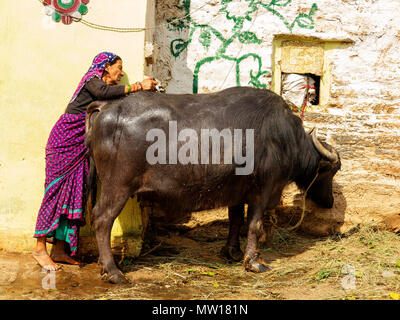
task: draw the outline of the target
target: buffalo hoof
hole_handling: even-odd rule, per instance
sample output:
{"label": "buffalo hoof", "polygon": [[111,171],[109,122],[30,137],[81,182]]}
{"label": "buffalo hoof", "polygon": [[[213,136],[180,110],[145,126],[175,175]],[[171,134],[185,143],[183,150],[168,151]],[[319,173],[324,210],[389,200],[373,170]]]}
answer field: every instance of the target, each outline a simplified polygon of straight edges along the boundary
{"label": "buffalo hoof", "polygon": [[258,256],[254,258],[253,259],[248,256],[246,256],[244,260],[244,266],[246,271],[248,271],[258,273],[262,273],[270,270],[270,268],[262,258]]}
{"label": "buffalo hoof", "polygon": [[235,261],[239,261],[243,260],[244,255],[242,251],[240,249],[230,246],[224,246],[221,250],[220,254],[224,257],[229,258],[227,259]]}
{"label": "buffalo hoof", "polygon": [[104,273],[101,279],[109,282],[113,284],[118,284],[127,283],[129,282],[127,278],[121,273],[123,272],[117,271],[119,272],[108,273]]}

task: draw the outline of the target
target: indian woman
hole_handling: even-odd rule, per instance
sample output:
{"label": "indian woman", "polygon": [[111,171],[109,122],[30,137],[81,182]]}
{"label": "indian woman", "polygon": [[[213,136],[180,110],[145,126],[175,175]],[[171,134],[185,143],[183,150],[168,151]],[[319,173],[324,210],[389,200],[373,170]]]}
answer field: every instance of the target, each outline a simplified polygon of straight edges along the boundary
{"label": "indian woman", "polygon": [[[46,145],[45,191],[42,203],[38,214],[34,236],[37,240],[36,246],[32,253],[33,258],[45,269],[54,271],[60,269],[60,263],[65,263],[75,265],[79,264],[75,257],[78,248],[79,228],[85,224],[85,199],[88,175],[88,150],[84,143],[85,131],[85,116],[88,105],[93,101],[119,98],[132,93],[143,90],[154,90],[157,82],[150,78],[130,85],[117,85],[124,75],[122,59],[115,54],[108,52],[102,52],[95,57],[89,69],[81,80],[66,109],[52,129]],[[48,238],[53,238],[54,245],[49,256],[46,244]]]}

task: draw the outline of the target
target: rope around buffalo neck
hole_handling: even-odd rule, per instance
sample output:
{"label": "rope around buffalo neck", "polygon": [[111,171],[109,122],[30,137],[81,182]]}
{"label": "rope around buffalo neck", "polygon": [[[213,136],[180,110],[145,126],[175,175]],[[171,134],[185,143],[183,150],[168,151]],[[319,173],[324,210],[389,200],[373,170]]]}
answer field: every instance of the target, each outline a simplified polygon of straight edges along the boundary
{"label": "rope around buffalo neck", "polygon": [[300,218],[298,222],[294,226],[285,228],[283,227],[279,227],[277,224],[277,217],[275,213],[270,214],[269,221],[272,225],[278,229],[287,231],[291,231],[299,227],[301,224],[303,220],[305,215],[306,199],[307,193],[316,180],[318,176],[318,169],[317,172],[314,178],[303,194],[302,203],[302,213]]}

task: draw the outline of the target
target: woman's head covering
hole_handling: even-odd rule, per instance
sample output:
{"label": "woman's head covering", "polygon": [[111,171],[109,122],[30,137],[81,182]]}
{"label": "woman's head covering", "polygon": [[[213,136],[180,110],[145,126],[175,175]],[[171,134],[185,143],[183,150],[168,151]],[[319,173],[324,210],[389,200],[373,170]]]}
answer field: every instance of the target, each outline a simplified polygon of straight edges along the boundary
{"label": "woman's head covering", "polygon": [[72,98],[71,99],[70,103],[73,102],[83,87],[86,83],[88,81],[94,77],[98,77],[101,79],[102,76],[107,62],[110,63],[118,56],[114,54],[109,52],[102,52],[95,56],[93,60],[92,64],[89,69],[83,77],[80,82]]}

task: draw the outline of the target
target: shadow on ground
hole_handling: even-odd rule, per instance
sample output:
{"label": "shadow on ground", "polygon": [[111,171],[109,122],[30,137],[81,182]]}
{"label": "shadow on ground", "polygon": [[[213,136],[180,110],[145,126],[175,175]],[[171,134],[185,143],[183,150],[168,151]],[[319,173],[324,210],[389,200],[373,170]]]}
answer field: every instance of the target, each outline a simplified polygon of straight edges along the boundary
{"label": "shadow on ground", "polygon": [[[369,226],[356,227],[345,233],[321,237],[306,236],[303,231],[287,231],[275,229],[269,243],[260,246],[262,257],[270,264],[271,270],[262,274],[246,272],[241,263],[231,263],[218,254],[225,243],[228,230],[228,221],[223,213],[203,224],[196,223],[193,227],[171,226],[161,229],[153,244],[148,246],[138,258],[115,257],[129,282],[122,285],[113,285],[101,280],[99,267],[96,262],[97,257],[86,257],[81,267],[65,265],[62,270],[56,272],[54,287],[51,289],[51,282],[29,254],[13,254],[0,252],[0,299],[166,299],[170,300],[177,299],[307,299],[390,299],[393,293],[400,294],[400,258],[398,250],[398,235]],[[350,288],[343,288],[343,280],[350,276],[354,278],[354,286]],[[343,273],[345,266],[352,266],[354,274]],[[242,250],[245,246],[245,238],[241,238]]]}

